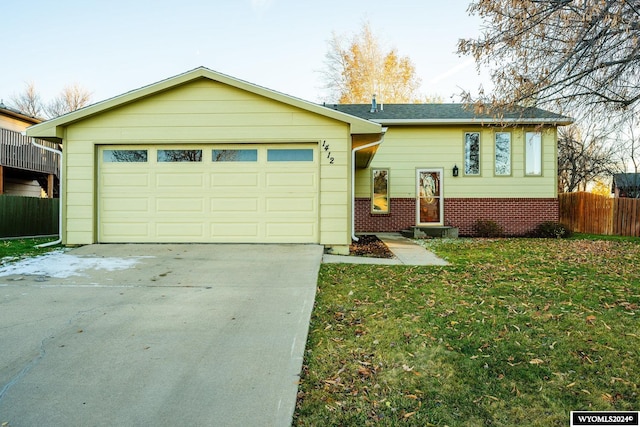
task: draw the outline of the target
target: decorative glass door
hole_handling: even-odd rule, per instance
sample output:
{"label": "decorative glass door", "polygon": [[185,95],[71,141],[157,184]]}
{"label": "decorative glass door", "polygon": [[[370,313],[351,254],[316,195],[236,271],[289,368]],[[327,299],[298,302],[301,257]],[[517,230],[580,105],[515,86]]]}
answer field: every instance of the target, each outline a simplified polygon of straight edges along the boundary
{"label": "decorative glass door", "polygon": [[416,184],[417,182],[416,197],[416,207],[417,225],[443,225],[442,179],[443,169],[417,169]]}

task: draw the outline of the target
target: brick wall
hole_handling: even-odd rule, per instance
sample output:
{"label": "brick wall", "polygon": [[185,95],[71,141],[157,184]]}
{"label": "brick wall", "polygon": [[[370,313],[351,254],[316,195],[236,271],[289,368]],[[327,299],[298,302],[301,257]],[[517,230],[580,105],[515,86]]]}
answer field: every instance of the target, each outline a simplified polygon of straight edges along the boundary
{"label": "brick wall", "polygon": [[[457,226],[461,236],[468,236],[473,234],[473,224],[478,219],[495,221],[502,226],[506,235],[524,235],[531,231],[535,226],[544,221],[559,221],[558,199],[548,198],[541,199],[535,198],[447,198],[444,203],[445,225]],[[397,198],[391,199],[391,205],[390,214],[370,214],[370,198],[357,198],[355,203],[356,211],[355,224],[356,232],[396,232],[409,227],[415,225],[415,200],[411,198]]]}
{"label": "brick wall", "polygon": [[371,214],[371,200],[368,198],[355,198],[355,226],[356,232],[396,232],[415,225],[416,212],[415,199],[411,198],[392,198],[390,201],[390,214]]}

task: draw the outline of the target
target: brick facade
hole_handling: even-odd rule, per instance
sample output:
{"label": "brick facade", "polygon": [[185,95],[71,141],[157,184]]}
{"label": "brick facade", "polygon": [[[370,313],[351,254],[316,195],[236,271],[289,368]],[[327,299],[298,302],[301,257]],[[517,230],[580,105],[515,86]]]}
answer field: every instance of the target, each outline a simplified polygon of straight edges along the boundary
{"label": "brick facade", "polygon": [[[444,203],[445,225],[458,227],[461,236],[469,236],[473,234],[473,224],[478,220],[493,220],[503,227],[505,235],[525,235],[543,221],[559,221],[558,198],[447,198]],[[415,225],[416,214],[415,199],[411,198],[391,198],[390,214],[370,214],[370,198],[355,198],[355,226],[356,232],[396,232]]]}

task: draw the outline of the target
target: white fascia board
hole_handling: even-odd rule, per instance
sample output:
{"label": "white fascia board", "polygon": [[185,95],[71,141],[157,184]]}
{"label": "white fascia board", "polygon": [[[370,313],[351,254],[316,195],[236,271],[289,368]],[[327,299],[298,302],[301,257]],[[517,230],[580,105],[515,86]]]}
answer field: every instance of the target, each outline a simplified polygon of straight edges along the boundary
{"label": "white fascia board", "polygon": [[573,123],[573,120],[569,119],[532,119],[530,118],[514,119],[508,118],[510,119],[379,119],[381,120],[372,119],[371,121],[384,125],[467,125],[510,124],[514,125],[523,124],[544,124],[567,125]]}

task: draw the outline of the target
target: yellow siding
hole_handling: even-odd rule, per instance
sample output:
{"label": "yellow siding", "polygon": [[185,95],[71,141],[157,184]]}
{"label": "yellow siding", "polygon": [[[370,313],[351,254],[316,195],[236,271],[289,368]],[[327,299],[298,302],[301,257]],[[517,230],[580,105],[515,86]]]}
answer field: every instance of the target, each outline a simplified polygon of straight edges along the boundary
{"label": "yellow siding", "polygon": [[21,132],[25,131],[28,127],[32,125],[32,123],[24,122],[21,120],[11,117],[5,116],[0,113],[0,128],[11,130],[17,132]]}
{"label": "yellow siding", "polygon": [[[319,146],[320,180],[319,211],[341,213],[350,210],[349,156],[350,136],[349,124],[333,120],[310,112],[209,80],[201,79],[99,114],[69,125],[65,130],[64,151],[67,172],[65,190],[64,240],[66,244],[89,244],[97,241],[97,214],[96,197],[97,185],[96,152],[99,145],[137,144],[142,145],[156,144],[283,143],[329,144],[333,165]],[[342,220],[331,216],[319,220],[319,243],[330,245],[344,245],[350,242],[349,220],[348,216]],[[291,233],[291,229],[285,230],[283,225],[281,229],[274,225],[270,231],[275,235]],[[274,200],[271,205],[276,210],[278,201]]]}
{"label": "yellow siding", "polygon": [[[417,168],[444,168],[444,196],[452,198],[479,197],[528,197],[551,198],[557,196],[556,169],[557,171],[556,130],[548,128],[542,131],[542,176],[525,176],[524,132],[536,130],[532,128],[521,128],[452,127],[390,127],[381,146],[378,150],[370,168],[390,168],[390,195],[394,198],[415,198],[415,176]],[[512,132],[512,176],[494,176],[494,132]],[[464,133],[470,131],[481,132],[481,176],[464,176],[463,170],[464,160]],[[356,171],[356,197],[370,197],[370,169]],[[452,177],[452,171],[455,164],[460,170],[458,177]]]}

